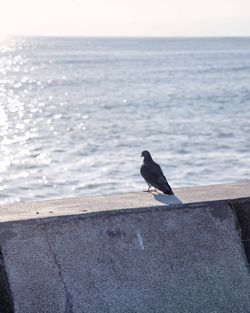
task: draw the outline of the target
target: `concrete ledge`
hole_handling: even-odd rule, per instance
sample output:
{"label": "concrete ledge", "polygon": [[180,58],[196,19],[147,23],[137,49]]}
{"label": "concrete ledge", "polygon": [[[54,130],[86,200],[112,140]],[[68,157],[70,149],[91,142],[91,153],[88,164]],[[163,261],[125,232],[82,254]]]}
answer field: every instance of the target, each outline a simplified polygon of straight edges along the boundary
{"label": "concrete ledge", "polygon": [[118,194],[73,198],[31,202],[22,202],[5,205],[0,205],[0,222],[14,221],[45,218],[46,217],[55,217],[71,215],[85,214],[126,209],[142,208],[146,208],[158,206],[175,205],[205,202],[223,200],[231,200],[241,198],[246,198],[250,196],[250,182],[243,182],[245,183],[233,184],[225,184],[194,187],[187,187],[174,189],[175,196],[170,196],[159,193],[153,193],[139,192]]}
{"label": "concrete ledge", "polygon": [[247,226],[250,221],[250,183],[175,189],[176,197],[158,194],[136,193],[16,204],[12,206],[2,206],[1,211],[0,234],[1,262],[6,277],[5,290],[9,298],[6,305],[6,312],[30,313],[77,312],[131,312],[212,313],[248,313],[250,306],[250,277],[246,252],[248,247],[244,243],[250,232]]}

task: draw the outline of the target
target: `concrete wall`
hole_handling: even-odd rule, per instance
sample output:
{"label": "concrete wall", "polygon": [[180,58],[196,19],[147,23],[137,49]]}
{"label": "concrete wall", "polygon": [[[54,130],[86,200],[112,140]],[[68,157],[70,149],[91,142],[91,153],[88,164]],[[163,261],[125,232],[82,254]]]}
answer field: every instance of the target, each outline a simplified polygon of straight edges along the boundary
{"label": "concrete wall", "polygon": [[[1,207],[7,214],[2,214],[0,226],[0,242],[3,285],[2,294],[6,299],[1,312],[36,313],[65,312],[69,313],[116,312],[131,312],[210,313],[250,313],[250,278],[246,253],[247,247],[241,237],[243,230],[247,235],[247,223],[241,207],[248,214],[250,207],[250,184],[246,184],[207,187],[193,189],[176,189],[176,197],[154,194],[139,193],[76,199],[48,201]],[[211,201],[214,189],[216,192],[215,201]],[[207,202],[199,202],[199,193],[201,200]]]}

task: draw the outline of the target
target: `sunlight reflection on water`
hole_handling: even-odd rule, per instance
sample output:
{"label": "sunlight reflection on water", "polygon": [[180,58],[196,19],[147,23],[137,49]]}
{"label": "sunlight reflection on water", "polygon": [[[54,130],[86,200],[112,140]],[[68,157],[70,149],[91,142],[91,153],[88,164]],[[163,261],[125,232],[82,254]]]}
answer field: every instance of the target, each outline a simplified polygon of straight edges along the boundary
{"label": "sunlight reflection on water", "polygon": [[221,39],[219,44],[211,39],[169,40],[153,39],[106,39],[4,38],[0,42],[0,202],[74,196],[140,190],[144,189],[144,183],[139,174],[140,152],[145,149],[152,151],[154,157],[161,165],[170,183],[174,186],[228,182],[249,179],[250,105],[250,39],[243,39],[239,42]]}

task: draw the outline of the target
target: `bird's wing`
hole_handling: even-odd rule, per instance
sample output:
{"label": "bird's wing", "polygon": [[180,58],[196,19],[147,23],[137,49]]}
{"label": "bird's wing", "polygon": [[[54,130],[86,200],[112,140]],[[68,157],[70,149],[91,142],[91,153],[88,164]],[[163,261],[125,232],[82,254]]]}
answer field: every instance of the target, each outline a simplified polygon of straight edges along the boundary
{"label": "bird's wing", "polygon": [[166,178],[163,173],[162,169],[161,169],[160,165],[155,162],[154,161],[152,165],[150,168],[154,173],[154,175],[151,174],[152,181],[150,184],[156,188],[164,192],[164,193],[168,193],[170,194],[173,192]]}
{"label": "bird's wing", "polygon": [[166,177],[165,177],[161,168],[157,163],[153,162],[152,164],[148,165],[142,165],[141,170],[141,175],[143,176],[147,183],[160,190],[165,193],[171,194],[173,193],[171,188],[167,181]]}
{"label": "bird's wing", "polygon": [[157,171],[155,171],[154,167],[143,164],[141,167],[140,172],[143,177],[147,183],[148,183],[154,187],[157,182],[159,177]]}
{"label": "bird's wing", "polygon": [[159,185],[158,189],[164,192],[164,193],[173,194],[173,192],[170,186],[167,181],[166,177],[165,176],[161,176],[159,179]]}
{"label": "bird's wing", "polygon": [[166,179],[160,166],[160,165],[155,162],[152,164],[152,165],[156,174],[158,177],[162,177]]}
{"label": "bird's wing", "polygon": [[166,179],[160,167],[157,163],[153,162],[151,163],[153,164],[145,165],[144,163],[141,167],[141,174],[148,183],[157,188],[156,185],[158,185],[160,183],[164,183],[164,179],[165,181]]}

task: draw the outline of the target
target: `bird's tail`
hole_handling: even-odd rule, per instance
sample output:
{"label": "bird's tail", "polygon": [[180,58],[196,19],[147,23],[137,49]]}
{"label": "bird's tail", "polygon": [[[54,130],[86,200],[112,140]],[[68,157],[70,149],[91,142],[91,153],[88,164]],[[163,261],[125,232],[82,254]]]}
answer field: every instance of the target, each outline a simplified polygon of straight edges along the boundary
{"label": "bird's tail", "polygon": [[166,190],[165,189],[164,194],[173,195],[174,195],[174,191],[173,193],[172,189],[168,190]]}
{"label": "bird's tail", "polygon": [[173,195],[174,195],[174,193],[171,188],[169,184],[167,182],[166,187],[164,191],[163,190],[164,194]]}

